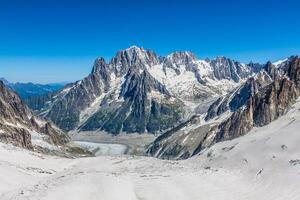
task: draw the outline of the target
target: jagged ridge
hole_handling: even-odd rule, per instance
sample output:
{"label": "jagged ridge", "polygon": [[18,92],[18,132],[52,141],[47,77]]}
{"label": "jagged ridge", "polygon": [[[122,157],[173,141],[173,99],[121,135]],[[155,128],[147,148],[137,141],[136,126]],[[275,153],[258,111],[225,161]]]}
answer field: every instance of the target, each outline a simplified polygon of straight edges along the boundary
{"label": "jagged ridge", "polygon": [[[119,52],[108,64],[101,58],[96,60],[92,71],[90,75],[81,81],[66,86],[65,88],[49,97],[40,97],[31,99],[28,103],[32,105],[30,102],[38,102],[39,106],[34,106],[39,114],[50,119],[61,128],[68,131],[76,129],[81,130],[104,130],[111,133],[117,134],[123,131],[128,133],[137,132],[141,133],[145,132],[158,133],[173,127],[194,114],[206,112],[206,108],[212,100],[230,91],[248,77],[253,75],[259,67],[253,69],[251,65],[245,65],[240,63],[223,57],[219,57],[213,60],[199,60],[190,52],[176,52],[164,57],[157,56],[154,52],[134,46]],[[128,91],[124,92],[124,88],[131,89]],[[227,85],[227,87],[219,87],[222,86]]]}

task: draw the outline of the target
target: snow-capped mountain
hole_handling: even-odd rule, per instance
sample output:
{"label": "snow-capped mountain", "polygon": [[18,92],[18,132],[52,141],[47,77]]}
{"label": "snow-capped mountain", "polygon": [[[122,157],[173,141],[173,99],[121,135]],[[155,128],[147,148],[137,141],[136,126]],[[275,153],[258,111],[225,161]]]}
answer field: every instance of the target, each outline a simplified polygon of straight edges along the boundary
{"label": "snow-capped mountain", "polygon": [[251,64],[247,65],[222,57],[211,60],[199,60],[190,52],[176,52],[164,57],[158,56],[152,51],[134,46],[127,49],[120,51],[107,64],[103,58],[97,59],[90,75],[82,80],[69,85],[50,97],[42,97],[31,99],[40,106],[34,107],[41,115],[50,119],[61,128],[68,131],[73,130],[103,130],[116,134],[123,132],[131,133],[136,132],[141,133],[145,132],[160,133],[173,127],[196,113],[203,113],[216,98],[226,94],[259,70],[259,65]]}
{"label": "snow-capped mountain", "polygon": [[11,143],[15,145],[30,149],[40,149],[55,150],[59,148],[57,147],[63,145],[69,140],[68,136],[59,129],[49,122],[34,115],[23,102],[16,93],[7,88],[1,80],[0,82],[0,135],[1,141]]}
{"label": "snow-capped mountain", "polygon": [[292,57],[282,62],[273,64],[268,62],[261,71],[254,76],[250,78],[234,90],[225,96],[221,97],[212,104],[205,115],[201,116],[195,116],[183,124],[163,134],[156,139],[148,151],[151,155],[162,158],[181,159],[189,157],[196,154],[215,143],[226,140],[230,140],[246,134],[254,127],[258,127],[266,125],[283,115],[289,110],[299,96],[300,92],[300,59],[297,57]]}

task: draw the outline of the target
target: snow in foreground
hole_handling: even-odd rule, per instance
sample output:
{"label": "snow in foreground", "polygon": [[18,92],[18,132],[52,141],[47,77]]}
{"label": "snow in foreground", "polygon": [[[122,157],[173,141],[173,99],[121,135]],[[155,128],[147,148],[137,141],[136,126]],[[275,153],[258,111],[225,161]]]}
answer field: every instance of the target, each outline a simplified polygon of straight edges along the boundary
{"label": "snow in foreground", "polygon": [[154,199],[159,200],[171,199],[196,200],[200,199],[211,200],[255,200],[259,199],[268,200],[300,200],[300,110],[300,102],[285,116],[265,127],[257,128],[246,136],[230,141],[219,143],[197,156],[185,161],[165,161],[152,158],[132,156],[102,156],[91,158],[67,159],[48,156],[34,153],[14,147],[2,144],[0,146],[0,199],[5,200],[9,199],[52,200],[60,199],[69,200],[85,199],[90,200],[142,200]]}

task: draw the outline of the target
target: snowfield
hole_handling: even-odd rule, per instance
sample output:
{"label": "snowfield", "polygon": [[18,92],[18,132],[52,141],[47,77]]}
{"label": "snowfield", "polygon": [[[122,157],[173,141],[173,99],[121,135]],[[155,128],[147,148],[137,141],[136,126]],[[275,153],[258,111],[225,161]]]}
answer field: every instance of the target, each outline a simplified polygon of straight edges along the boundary
{"label": "snowfield", "polygon": [[90,158],[68,159],[39,154],[4,144],[0,144],[0,200],[55,200],[59,199],[70,200],[154,200],[176,199],[181,200],[272,200],[300,200],[300,194],[300,102],[297,102],[291,110],[284,116],[265,127],[256,128],[247,135],[230,141],[219,143],[190,159],[182,161],[166,161],[148,157],[123,155],[119,156],[101,156]]}
{"label": "snowfield", "polygon": [[75,144],[83,148],[88,150],[93,153],[93,155],[97,156],[104,155],[111,155],[109,156],[116,155],[121,155],[125,154],[127,150],[127,146],[120,144],[110,144],[100,143],[88,142],[78,141],[74,141]]}

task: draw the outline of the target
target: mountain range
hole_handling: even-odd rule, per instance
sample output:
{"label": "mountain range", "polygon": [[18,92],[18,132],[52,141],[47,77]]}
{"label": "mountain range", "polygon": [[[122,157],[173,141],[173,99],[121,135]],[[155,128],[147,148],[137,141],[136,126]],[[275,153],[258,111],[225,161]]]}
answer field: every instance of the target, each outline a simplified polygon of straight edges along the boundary
{"label": "mountain range", "polygon": [[214,59],[199,60],[193,53],[186,51],[175,52],[165,56],[159,56],[152,51],[134,46],[127,49],[120,51],[108,62],[101,58],[96,59],[91,73],[84,79],[68,85],[54,94],[34,97],[27,101],[28,105],[41,116],[51,120],[64,131],[88,131],[101,130],[116,135],[120,133],[143,133],[160,134],[175,127],[196,114],[203,114],[215,100],[231,91],[259,71],[264,66],[253,63],[245,64],[223,57],[218,57]]}
{"label": "mountain range", "polygon": [[23,101],[42,119],[47,119],[64,131],[78,132],[91,131],[96,131],[114,135],[138,133],[142,134],[146,133],[158,136],[148,147],[147,155],[165,159],[186,159],[219,142],[236,138],[246,134],[255,127],[265,126],[286,113],[292,106],[300,94],[300,59],[295,56],[273,63],[269,62],[265,64],[252,63],[246,64],[223,57],[201,60],[192,53],[187,51],[174,52],[166,56],[160,56],[153,52],[139,47],[133,46],[127,49],[120,51],[107,63],[102,57],[96,59],[90,74],[83,79],[67,85],[57,91],[27,98]]}

